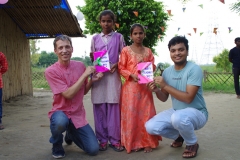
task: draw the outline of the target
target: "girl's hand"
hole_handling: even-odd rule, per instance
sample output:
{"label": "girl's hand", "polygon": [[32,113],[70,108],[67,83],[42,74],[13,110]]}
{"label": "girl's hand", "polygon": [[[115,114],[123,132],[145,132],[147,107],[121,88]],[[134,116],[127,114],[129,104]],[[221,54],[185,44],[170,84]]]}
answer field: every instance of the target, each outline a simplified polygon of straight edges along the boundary
{"label": "girl's hand", "polygon": [[129,76],[133,78],[132,79],[136,82],[140,81],[139,80],[138,76],[134,74],[132,74]]}
{"label": "girl's hand", "polygon": [[94,57],[92,52],[91,51],[89,55],[92,62],[94,61]]}
{"label": "girl's hand", "polygon": [[118,66],[118,63],[116,63],[112,65],[110,71],[112,73],[114,73]]}
{"label": "girl's hand", "polygon": [[94,82],[100,80],[102,78],[104,74],[101,72],[99,73],[93,74],[92,78],[92,82]]}

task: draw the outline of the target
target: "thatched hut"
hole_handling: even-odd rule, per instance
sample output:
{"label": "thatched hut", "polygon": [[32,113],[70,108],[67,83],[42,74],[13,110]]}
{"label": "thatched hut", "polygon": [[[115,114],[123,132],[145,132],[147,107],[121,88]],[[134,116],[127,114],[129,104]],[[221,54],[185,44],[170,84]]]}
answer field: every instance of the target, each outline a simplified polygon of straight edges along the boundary
{"label": "thatched hut", "polygon": [[3,89],[3,100],[20,95],[33,95],[30,52],[29,39],[53,38],[60,34],[65,34],[71,37],[83,37],[82,31],[78,22],[76,18],[73,14],[67,0],[8,0],[7,4],[0,4],[0,51],[6,55],[9,65],[9,71],[3,75],[4,88]]}

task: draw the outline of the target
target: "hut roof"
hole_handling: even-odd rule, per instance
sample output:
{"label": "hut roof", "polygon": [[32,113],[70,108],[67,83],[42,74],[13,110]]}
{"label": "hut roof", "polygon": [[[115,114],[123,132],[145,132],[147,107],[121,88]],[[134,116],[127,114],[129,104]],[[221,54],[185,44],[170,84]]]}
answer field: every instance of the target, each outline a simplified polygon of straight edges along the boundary
{"label": "hut roof", "polygon": [[67,0],[10,0],[5,4],[0,4],[0,9],[3,9],[10,17],[19,27],[29,40],[30,39],[49,38],[53,38],[61,34],[65,34],[71,37],[86,37],[82,34],[82,30],[75,15],[74,16],[72,12]]}

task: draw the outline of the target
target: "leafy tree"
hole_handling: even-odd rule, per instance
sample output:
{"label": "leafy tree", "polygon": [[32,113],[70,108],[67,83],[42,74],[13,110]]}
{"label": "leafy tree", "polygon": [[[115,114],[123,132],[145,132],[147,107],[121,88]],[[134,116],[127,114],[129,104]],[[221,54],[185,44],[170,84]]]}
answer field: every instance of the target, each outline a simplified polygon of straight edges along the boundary
{"label": "leafy tree", "polygon": [[85,60],[83,58],[79,57],[72,57],[71,60],[74,60],[83,62]]}
{"label": "leafy tree", "polygon": [[240,15],[240,0],[238,0],[238,2],[232,4],[231,8],[229,8],[233,11],[234,11]]}
{"label": "leafy tree", "polygon": [[216,68],[224,69],[222,70],[226,72],[232,71],[231,70],[231,63],[229,61],[229,56],[228,58],[229,52],[227,49],[225,49],[218,55],[213,57],[213,62],[216,63]]}
{"label": "leafy tree", "polygon": [[37,52],[40,50],[39,46],[38,48],[36,44],[40,42],[40,40],[30,39],[29,41],[30,49],[30,53],[33,54],[39,53]]}
{"label": "leafy tree", "polygon": [[57,62],[58,58],[56,54],[54,52],[48,53],[46,51],[42,51],[39,58],[39,62],[38,65],[40,66],[47,67],[51,65],[56,62]]}
{"label": "leafy tree", "polygon": [[155,76],[157,76],[162,75],[163,71],[170,66],[170,64],[166,62],[165,63],[161,63],[161,62],[157,64],[156,69],[154,75]]}
{"label": "leafy tree", "polygon": [[181,1],[182,3],[186,3],[192,0],[178,0]]}
{"label": "leafy tree", "polygon": [[89,56],[85,56],[84,58],[78,57],[73,57],[70,59],[83,62],[85,65],[85,66],[89,66],[93,65]]}
{"label": "leafy tree", "polygon": [[167,27],[167,22],[169,18],[168,14],[164,11],[164,7],[162,2],[157,2],[153,0],[94,0],[85,0],[86,6],[82,7],[78,6],[77,7],[84,15],[86,22],[86,30],[83,32],[86,34],[92,34],[101,32],[101,27],[100,27],[98,19],[96,19],[101,11],[108,9],[112,10],[115,14],[117,19],[116,20],[116,26],[115,28],[117,32],[121,33],[124,37],[126,44],[129,45],[131,44],[129,37],[130,33],[130,26],[135,23],[140,23],[145,27],[146,31],[146,37],[144,40],[144,45],[151,48],[155,54],[153,47],[157,45],[158,40],[162,40],[165,34],[165,31]]}
{"label": "leafy tree", "polygon": [[31,62],[32,66],[36,66],[39,62],[40,54],[31,54]]}

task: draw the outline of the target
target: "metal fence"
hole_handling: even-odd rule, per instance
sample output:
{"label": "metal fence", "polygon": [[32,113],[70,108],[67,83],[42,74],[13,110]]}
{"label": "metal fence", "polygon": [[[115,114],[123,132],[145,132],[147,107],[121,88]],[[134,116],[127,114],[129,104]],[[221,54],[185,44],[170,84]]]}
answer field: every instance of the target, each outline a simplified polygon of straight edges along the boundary
{"label": "metal fence", "polygon": [[45,78],[44,73],[43,71],[33,71],[32,74],[32,80],[33,88],[49,89],[50,88]]}
{"label": "metal fence", "polygon": [[[209,83],[213,85],[219,85],[217,84],[224,85],[233,85],[234,81],[233,78],[233,74],[231,73],[212,72],[210,72],[204,71],[204,83]],[[34,71],[32,74],[32,78],[33,88],[39,88],[48,89],[50,88],[44,76],[44,72],[40,71]],[[158,73],[158,75],[162,73],[162,71]]]}
{"label": "metal fence", "polygon": [[209,72],[205,71],[203,72],[204,74],[204,83],[209,83],[213,85],[224,85],[229,86],[234,84],[234,81],[233,74],[229,72]]}

